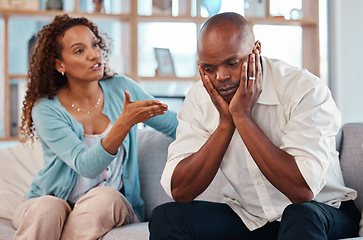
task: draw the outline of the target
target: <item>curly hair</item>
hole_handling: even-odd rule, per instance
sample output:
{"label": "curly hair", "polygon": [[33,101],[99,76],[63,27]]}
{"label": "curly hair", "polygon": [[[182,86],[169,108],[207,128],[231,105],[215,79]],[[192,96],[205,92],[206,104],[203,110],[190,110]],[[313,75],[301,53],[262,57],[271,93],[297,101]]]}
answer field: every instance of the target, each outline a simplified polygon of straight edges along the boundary
{"label": "curly hair", "polygon": [[[105,34],[100,33],[96,24],[84,17],[74,18],[65,14],[63,15],[56,16],[50,24],[44,26],[37,34],[37,42],[32,56],[29,65],[27,84],[27,90],[23,104],[20,129],[20,134],[24,139],[22,140],[31,139],[35,136],[35,131],[32,116],[32,108],[38,99],[46,97],[49,99],[53,99],[56,94],[58,89],[67,83],[67,78],[56,70],[56,60],[58,59],[62,60],[62,48],[61,40],[67,30],[75,26],[83,25],[89,28],[93,33],[97,39],[105,62],[104,69],[104,73],[102,80],[108,79],[114,76],[107,63],[108,61],[108,55],[111,51],[109,47],[111,43],[111,39]],[[101,36],[104,35],[106,39]]]}

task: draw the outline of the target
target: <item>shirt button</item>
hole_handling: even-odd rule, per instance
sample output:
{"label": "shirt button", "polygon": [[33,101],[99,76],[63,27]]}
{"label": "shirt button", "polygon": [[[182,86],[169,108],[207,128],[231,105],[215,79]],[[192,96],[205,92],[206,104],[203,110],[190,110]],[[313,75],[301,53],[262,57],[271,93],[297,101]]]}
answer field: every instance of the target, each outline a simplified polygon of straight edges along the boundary
{"label": "shirt button", "polygon": [[257,185],[261,185],[262,184],[260,180],[258,182],[257,180]]}
{"label": "shirt button", "polygon": [[106,171],[109,171],[109,168],[106,168]]}

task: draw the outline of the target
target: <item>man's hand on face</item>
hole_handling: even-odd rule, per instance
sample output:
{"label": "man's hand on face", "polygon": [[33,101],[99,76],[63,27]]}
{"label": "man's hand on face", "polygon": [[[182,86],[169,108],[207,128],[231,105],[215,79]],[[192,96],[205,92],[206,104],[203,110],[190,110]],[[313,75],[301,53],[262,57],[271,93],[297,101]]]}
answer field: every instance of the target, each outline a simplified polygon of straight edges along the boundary
{"label": "man's hand on face", "polygon": [[252,118],[252,110],[256,103],[262,91],[262,83],[261,85],[262,78],[262,74],[260,56],[259,51],[255,48],[249,56],[248,62],[243,62],[241,69],[241,78],[239,88],[238,88],[229,105],[229,111],[233,118],[238,118],[243,117]]}
{"label": "man's hand on face", "polygon": [[207,74],[204,73],[204,71],[201,66],[198,65],[199,74],[200,74],[203,84],[205,88],[209,94],[213,103],[217,109],[220,114],[220,118],[221,122],[228,122],[233,125],[233,120],[231,115],[229,111],[229,105],[219,93],[214,86],[211,81]]}

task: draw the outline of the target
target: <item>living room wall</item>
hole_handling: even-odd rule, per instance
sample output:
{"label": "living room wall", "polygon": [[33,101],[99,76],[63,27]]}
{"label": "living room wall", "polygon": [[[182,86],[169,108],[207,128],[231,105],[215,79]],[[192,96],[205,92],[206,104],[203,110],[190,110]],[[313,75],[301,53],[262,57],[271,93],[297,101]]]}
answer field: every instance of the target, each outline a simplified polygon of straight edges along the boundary
{"label": "living room wall", "polygon": [[361,17],[363,6],[363,0],[328,0],[329,23],[330,75],[330,85],[333,96],[343,116],[343,123],[350,122],[363,122],[363,80],[362,71],[363,63],[362,59],[363,53],[363,18]]}

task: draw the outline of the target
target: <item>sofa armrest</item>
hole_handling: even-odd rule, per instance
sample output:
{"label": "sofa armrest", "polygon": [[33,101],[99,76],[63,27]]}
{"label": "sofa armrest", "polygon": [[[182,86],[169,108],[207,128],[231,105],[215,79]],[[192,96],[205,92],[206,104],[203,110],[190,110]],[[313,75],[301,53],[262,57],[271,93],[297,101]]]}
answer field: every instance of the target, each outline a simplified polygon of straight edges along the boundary
{"label": "sofa armrest", "polygon": [[356,198],[355,203],[360,212],[362,211],[363,205],[363,145],[363,123],[348,123],[342,126],[342,135],[340,157],[341,167],[344,180],[345,184],[349,187],[355,189],[358,193],[357,200]]}

